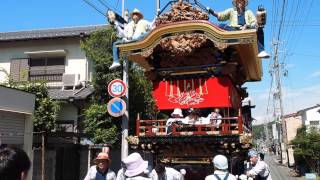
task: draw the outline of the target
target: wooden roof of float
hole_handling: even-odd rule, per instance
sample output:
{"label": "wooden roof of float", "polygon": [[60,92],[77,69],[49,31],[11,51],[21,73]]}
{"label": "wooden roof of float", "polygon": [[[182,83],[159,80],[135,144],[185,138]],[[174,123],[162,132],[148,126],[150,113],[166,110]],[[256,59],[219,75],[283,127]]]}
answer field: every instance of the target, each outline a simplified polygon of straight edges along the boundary
{"label": "wooden roof of float", "polygon": [[256,30],[234,31],[226,31],[209,22],[209,16],[207,12],[202,10],[187,2],[180,0],[171,5],[171,9],[158,17],[155,22],[156,28],[151,31],[143,40],[119,45],[120,53],[126,55],[128,59],[137,63],[146,70],[146,74],[150,80],[169,78],[192,76],[230,76],[234,83],[238,84],[242,84],[247,81],[256,81],[261,80],[262,73],[261,64],[261,60],[257,58],[257,39]]}
{"label": "wooden roof of float", "polygon": [[166,24],[158,26],[147,35],[143,40],[126,44],[122,44],[118,46],[122,55],[126,55],[128,59],[135,62],[141,66],[147,71],[151,71],[155,69],[150,62],[150,61],[156,48],[160,45],[165,38],[174,38],[180,35],[187,36],[185,35],[202,36],[208,41],[214,44],[212,51],[214,51],[214,48],[223,51],[229,47],[235,49],[238,55],[237,61],[243,68],[242,72],[245,78],[244,81],[257,81],[261,80],[262,74],[262,70],[261,59],[257,58],[258,51],[257,42],[256,30],[234,31],[225,31],[208,21],[202,20],[196,20],[194,21],[185,21]]}

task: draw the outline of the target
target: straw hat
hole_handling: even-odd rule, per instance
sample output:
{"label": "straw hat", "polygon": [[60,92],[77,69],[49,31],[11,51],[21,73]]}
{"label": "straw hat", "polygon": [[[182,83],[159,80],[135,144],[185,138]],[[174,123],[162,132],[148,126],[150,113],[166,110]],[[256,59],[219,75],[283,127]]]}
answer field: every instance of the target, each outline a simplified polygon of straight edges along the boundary
{"label": "straw hat", "polygon": [[109,155],[106,153],[102,152],[100,153],[99,153],[96,159],[99,160],[110,160]]}
{"label": "straw hat", "polygon": [[138,175],[144,172],[146,172],[148,165],[148,161],[144,161],[139,153],[132,153],[127,157],[124,159],[123,159],[122,163],[125,168],[125,173],[124,171],[125,176],[129,177],[133,177]]}
{"label": "straw hat", "polygon": [[171,116],[178,115],[179,115],[180,118],[183,118],[182,110],[179,108],[175,108],[173,112],[172,111]]}
{"label": "straw hat", "polygon": [[141,18],[139,19],[143,19],[143,15],[139,10],[135,8],[130,15],[131,19],[135,13],[137,15]]}
{"label": "straw hat", "polygon": [[248,4],[248,0],[233,0],[232,4],[234,5],[232,6],[236,6],[236,3],[239,1],[243,1],[245,4],[246,7]]}

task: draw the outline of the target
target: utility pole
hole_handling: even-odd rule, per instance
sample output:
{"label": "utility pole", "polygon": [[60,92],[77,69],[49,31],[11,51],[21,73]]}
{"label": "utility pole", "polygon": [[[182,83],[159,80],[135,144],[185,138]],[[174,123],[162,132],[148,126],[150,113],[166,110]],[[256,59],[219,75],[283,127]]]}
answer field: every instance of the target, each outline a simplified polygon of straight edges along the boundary
{"label": "utility pole", "polygon": [[41,180],[45,180],[45,131],[42,131],[41,134],[41,140],[42,138],[41,145],[42,143],[41,148]]}
{"label": "utility pole", "polygon": [[[123,60],[123,81],[126,85],[126,92],[124,98],[125,103],[126,101],[126,110],[123,116],[122,117],[122,132],[121,151],[121,160],[122,160],[128,156],[128,143],[127,139],[128,135],[129,117],[129,76],[128,77],[129,71],[129,63],[126,57]],[[125,0],[122,0],[122,16],[124,19],[125,15]]]}
{"label": "utility pole", "polygon": [[264,124],[264,128],[266,140],[265,143],[266,147],[269,147],[270,145],[269,131],[268,122]]}
{"label": "utility pole", "polygon": [[281,76],[281,67],[279,61],[279,41],[275,41],[274,39],[273,43],[274,49],[274,55],[273,60],[274,62],[272,68],[274,81],[276,84],[276,86],[275,91],[273,95],[274,105],[274,111],[273,116],[274,114],[274,120],[275,120],[278,133],[278,146],[277,151],[279,148],[280,152],[281,159],[282,161],[282,150],[281,146],[283,142],[282,141],[282,118],[284,114],[282,96]]}

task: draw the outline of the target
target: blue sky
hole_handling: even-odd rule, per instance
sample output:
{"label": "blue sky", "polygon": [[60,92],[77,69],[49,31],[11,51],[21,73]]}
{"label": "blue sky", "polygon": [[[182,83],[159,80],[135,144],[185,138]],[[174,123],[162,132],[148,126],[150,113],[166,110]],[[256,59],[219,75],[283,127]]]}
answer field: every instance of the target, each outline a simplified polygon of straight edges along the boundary
{"label": "blue sky", "polygon": [[[303,108],[315,105],[320,102],[320,34],[320,17],[318,12],[320,9],[320,0],[289,0],[285,5],[284,21],[284,26],[282,31],[280,52],[286,51],[286,53],[281,53],[280,62],[284,61],[284,66],[288,73],[288,77],[282,77],[283,91],[284,96],[283,100],[285,113],[291,113]],[[106,23],[105,17],[100,14],[82,0],[1,0],[0,13],[0,32],[5,32],[25,30],[80,26],[102,24]],[[257,106],[252,112],[259,123],[268,120],[267,115],[267,108],[270,84],[269,65],[273,60],[263,60],[264,74],[262,82],[248,83],[244,85],[248,87],[251,101]],[[268,12],[268,23],[265,29],[265,42],[267,51],[271,53],[272,48],[271,43],[272,38],[279,26],[282,5],[281,0],[251,0],[248,7],[255,12],[259,4],[263,4],[266,8]],[[155,13],[156,5],[155,0],[125,0],[127,9],[132,10],[136,7],[145,14],[146,19],[153,19]],[[231,7],[231,0],[200,0],[201,3],[217,11],[221,11],[227,8]],[[121,8],[121,0],[99,0],[120,12]],[[95,4],[100,10],[104,11],[107,9],[97,0],[87,0]],[[162,6],[169,0],[161,0]],[[216,23],[215,18],[211,17],[210,20]],[[286,56],[285,60],[282,56]],[[273,104],[271,100],[269,104]]]}

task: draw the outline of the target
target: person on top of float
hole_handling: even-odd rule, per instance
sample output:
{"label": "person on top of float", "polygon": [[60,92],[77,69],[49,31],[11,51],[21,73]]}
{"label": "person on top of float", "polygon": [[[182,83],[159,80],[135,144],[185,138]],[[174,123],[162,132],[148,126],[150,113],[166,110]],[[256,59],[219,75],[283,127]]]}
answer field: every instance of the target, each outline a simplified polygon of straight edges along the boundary
{"label": "person on top of float", "polygon": [[[233,0],[232,5],[233,3],[233,8],[230,8],[220,12],[211,11],[214,17],[215,16],[220,21],[229,21],[229,25],[223,24],[219,25],[220,28],[230,31],[242,30],[251,29],[257,28],[258,44],[258,48],[259,52],[258,57],[261,58],[269,58],[270,56],[264,49],[264,36],[263,27],[264,23],[257,23],[257,20],[252,11],[246,8],[248,4],[248,0]],[[262,10],[261,6],[258,10]]]}
{"label": "person on top of float", "polygon": [[222,117],[220,113],[220,109],[219,108],[215,108],[214,111],[209,114],[207,118],[210,119],[210,124],[212,124],[216,126],[218,129],[222,121]]}
{"label": "person on top of float", "polygon": [[172,123],[178,123],[183,121],[183,117],[182,110],[179,108],[175,108],[173,112],[171,114],[171,118],[168,119],[166,123],[166,133],[168,134],[172,133]]}
{"label": "person on top of float", "polygon": [[119,57],[119,51],[117,47],[117,45],[130,42],[138,41],[144,38],[153,27],[154,21],[153,22],[149,22],[149,21],[143,19],[143,15],[138,9],[134,9],[130,16],[132,20],[132,21],[127,24],[124,24],[122,28],[119,23],[115,23],[115,15],[113,15],[112,11],[108,11],[108,18],[107,18],[110,24],[114,25],[114,26],[117,31],[117,35],[119,39],[113,43],[113,62],[111,66],[108,68],[111,70],[115,69],[120,66]]}

